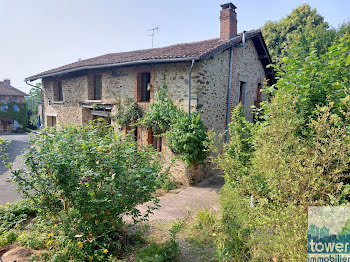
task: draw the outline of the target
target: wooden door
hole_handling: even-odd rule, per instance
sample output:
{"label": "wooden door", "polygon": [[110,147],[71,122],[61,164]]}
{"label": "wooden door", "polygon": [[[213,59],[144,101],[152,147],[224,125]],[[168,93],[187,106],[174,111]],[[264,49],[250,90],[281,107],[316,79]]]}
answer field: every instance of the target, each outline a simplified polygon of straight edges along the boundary
{"label": "wooden door", "polygon": [[1,123],[2,121],[3,132],[8,132],[8,125],[7,121],[3,121],[2,119]]}

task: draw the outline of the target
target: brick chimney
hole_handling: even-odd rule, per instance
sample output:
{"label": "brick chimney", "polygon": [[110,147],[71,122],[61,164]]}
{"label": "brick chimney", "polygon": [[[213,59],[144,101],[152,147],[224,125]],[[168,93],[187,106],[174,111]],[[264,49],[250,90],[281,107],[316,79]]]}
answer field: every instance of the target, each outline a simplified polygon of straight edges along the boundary
{"label": "brick chimney", "polygon": [[231,3],[229,3],[221,5],[222,9],[220,13],[220,38],[223,39],[228,39],[233,36],[237,35],[237,15],[235,11],[236,7],[236,6]]}
{"label": "brick chimney", "polygon": [[10,79],[4,79],[3,84],[4,82],[4,87],[9,88],[11,87]]}

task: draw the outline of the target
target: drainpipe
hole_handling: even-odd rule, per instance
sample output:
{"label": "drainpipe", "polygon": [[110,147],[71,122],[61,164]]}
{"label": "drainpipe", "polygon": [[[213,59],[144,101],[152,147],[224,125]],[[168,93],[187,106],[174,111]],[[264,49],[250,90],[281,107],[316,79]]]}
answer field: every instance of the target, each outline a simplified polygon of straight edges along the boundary
{"label": "drainpipe", "polygon": [[233,46],[230,50],[230,54],[229,75],[228,81],[227,98],[227,107],[226,124],[226,128],[225,143],[229,142],[228,141],[229,133],[228,127],[230,120],[230,105],[231,91],[232,77],[232,73],[233,55]]}
{"label": "drainpipe", "polygon": [[188,75],[188,114],[190,118],[191,115],[191,75],[192,71],[195,61],[193,58],[192,62]]}
{"label": "drainpipe", "polygon": [[[228,92],[227,101],[227,107],[226,124],[226,128],[225,143],[229,142],[228,141],[229,135],[229,131],[228,127],[230,120],[230,111],[229,113],[230,105],[231,88],[232,78],[232,72],[233,54],[233,46],[230,51],[230,57],[229,74],[228,85],[228,89],[227,94]],[[242,40],[242,42],[240,46],[238,47],[244,47],[246,42],[246,31],[243,31]]]}
{"label": "drainpipe", "polygon": [[243,31],[242,40],[242,47],[244,47],[246,42],[246,31]]}

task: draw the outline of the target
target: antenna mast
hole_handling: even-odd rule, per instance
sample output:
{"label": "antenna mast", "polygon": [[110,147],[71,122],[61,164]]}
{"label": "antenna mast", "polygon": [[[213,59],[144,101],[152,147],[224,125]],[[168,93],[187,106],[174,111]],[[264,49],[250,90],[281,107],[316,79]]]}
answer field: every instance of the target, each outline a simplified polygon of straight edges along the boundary
{"label": "antenna mast", "polygon": [[154,46],[154,39],[155,31],[158,32],[159,28],[158,26],[157,26],[153,28],[146,31],[152,31],[152,33],[153,34],[147,35],[152,37],[152,49]]}

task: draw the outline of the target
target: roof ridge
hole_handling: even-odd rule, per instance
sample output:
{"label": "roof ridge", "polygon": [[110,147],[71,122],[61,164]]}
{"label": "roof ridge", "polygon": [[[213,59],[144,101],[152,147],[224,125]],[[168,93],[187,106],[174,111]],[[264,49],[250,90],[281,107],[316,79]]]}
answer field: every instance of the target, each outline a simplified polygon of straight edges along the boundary
{"label": "roof ridge", "polygon": [[[2,83],[4,82],[0,82],[0,95],[4,95],[17,96],[29,96],[28,94],[21,90],[12,86],[7,87]],[[5,91],[9,91],[11,93],[4,94],[2,94],[7,92]]]}
{"label": "roof ridge", "polygon": [[[213,38],[204,40],[182,43],[178,43],[166,46],[154,48],[142,49],[110,53],[105,54],[77,61],[36,74],[25,79],[31,81],[41,78],[87,69],[112,66],[141,63],[147,63],[147,61],[151,63],[174,61],[182,61],[194,59],[204,59],[208,56],[210,56],[214,53],[224,50],[240,41],[243,32],[241,32],[229,39]],[[248,38],[253,37],[257,33],[261,33],[260,29],[246,31]]]}

